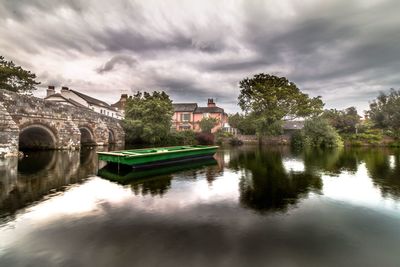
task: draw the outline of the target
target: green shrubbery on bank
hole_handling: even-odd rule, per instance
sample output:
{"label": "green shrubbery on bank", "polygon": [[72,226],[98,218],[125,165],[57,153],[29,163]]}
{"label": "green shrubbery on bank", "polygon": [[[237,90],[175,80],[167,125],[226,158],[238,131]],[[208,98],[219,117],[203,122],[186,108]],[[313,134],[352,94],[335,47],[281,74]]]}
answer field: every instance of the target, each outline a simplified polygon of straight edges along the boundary
{"label": "green shrubbery on bank", "polygon": [[316,117],[305,121],[305,124],[303,129],[293,134],[292,139],[292,145],[296,147],[303,147],[307,146],[316,147],[336,147],[344,145],[342,139],[335,129],[330,125],[328,121],[320,117]]}

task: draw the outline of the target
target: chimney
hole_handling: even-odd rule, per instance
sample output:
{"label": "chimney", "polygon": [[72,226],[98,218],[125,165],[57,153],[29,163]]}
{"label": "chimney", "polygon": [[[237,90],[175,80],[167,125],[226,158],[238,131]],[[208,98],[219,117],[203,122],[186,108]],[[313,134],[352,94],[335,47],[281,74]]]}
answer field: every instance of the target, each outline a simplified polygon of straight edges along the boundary
{"label": "chimney", "polygon": [[121,98],[120,101],[122,102],[126,102],[128,97],[128,95],[126,94],[121,94]]}
{"label": "chimney", "polygon": [[54,94],[55,94],[55,87],[54,86],[50,86],[49,84],[47,91],[46,97],[48,97]]}
{"label": "chimney", "polygon": [[210,107],[215,107],[216,105],[214,102],[213,98],[209,98],[208,101],[208,102],[207,106]]}
{"label": "chimney", "polygon": [[69,91],[69,88],[64,86],[61,88],[61,94],[62,96],[64,92],[65,93]]}

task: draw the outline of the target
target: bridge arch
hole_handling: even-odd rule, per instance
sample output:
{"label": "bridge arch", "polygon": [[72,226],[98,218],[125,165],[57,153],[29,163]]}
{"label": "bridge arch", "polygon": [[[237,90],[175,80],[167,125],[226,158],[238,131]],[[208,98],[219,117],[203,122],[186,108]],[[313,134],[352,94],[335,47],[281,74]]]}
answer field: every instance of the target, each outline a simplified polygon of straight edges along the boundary
{"label": "bridge arch", "polygon": [[108,131],[108,144],[115,144],[116,142],[115,134],[113,129],[109,128]]}
{"label": "bridge arch", "polygon": [[79,126],[79,130],[81,135],[80,142],[82,146],[87,146],[94,145],[96,144],[95,137],[95,136],[91,127],[85,125],[83,126]]}
{"label": "bridge arch", "polygon": [[28,150],[33,149],[38,150],[57,149],[57,136],[53,129],[47,125],[36,123],[32,123],[34,124],[21,125],[19,135],[19,150]]}

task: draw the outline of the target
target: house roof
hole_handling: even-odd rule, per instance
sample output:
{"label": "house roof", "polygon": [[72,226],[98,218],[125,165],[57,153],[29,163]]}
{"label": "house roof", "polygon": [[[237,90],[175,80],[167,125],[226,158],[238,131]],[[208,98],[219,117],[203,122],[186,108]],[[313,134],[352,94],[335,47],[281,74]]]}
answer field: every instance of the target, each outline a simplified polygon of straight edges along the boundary
{"label": "house roof", "polygon": [[194,112],[195,113],[224,113],[224,109],[217,107],[197,107]]}
{"label": "house roof", "polygon": [[195,103],[180,103],[176,104],[172,104],[175,112],[194,112],[196,110],[197,106],[197,104]]}
{"label": "house roof", "polygon": [[299,130],[304,128],[304,121],[285,121],[283,125],[283,129],[286,130]]}
{"label": "house roof", "polygon": [[50,98],[55,97],[61,98],[67,102],[77,107],[84,108],[90,109],[89,108],[69,98],[68,99],[61,95],[62,94],[57,93],[55,94],[53,94],[44,98],[45,100]]}
{"label": "house roof", "polygon": [[71,89],[69,90],[74,93],[86,101],[90,104],[93,104],[98,106],[102,106],[112,110],[114,110],[114,108],[109,105],[109,104],[105,102],[94,98],[79,92]]}

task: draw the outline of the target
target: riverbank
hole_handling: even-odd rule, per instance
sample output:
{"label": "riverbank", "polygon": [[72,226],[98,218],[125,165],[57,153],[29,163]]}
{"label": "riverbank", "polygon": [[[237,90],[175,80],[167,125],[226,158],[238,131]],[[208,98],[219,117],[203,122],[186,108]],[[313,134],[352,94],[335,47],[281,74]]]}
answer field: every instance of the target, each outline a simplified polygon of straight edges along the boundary
{"label": "riverbank", "polygon": [[[354,134],[340,135],[343,141],[343,145],[347,147],[400,147],[400,141],[392,137],[386,135],[378,134],[364,133],[359,134]],[[231,143],[233,139],[239,140],[241,144],[252,144],[273,145],[292,145],[291,135],[267,136],[261,137],[261,138],[255,135],[237,135],[233,137],[229,137],[219,139],[220,144],[227,144]]]}

